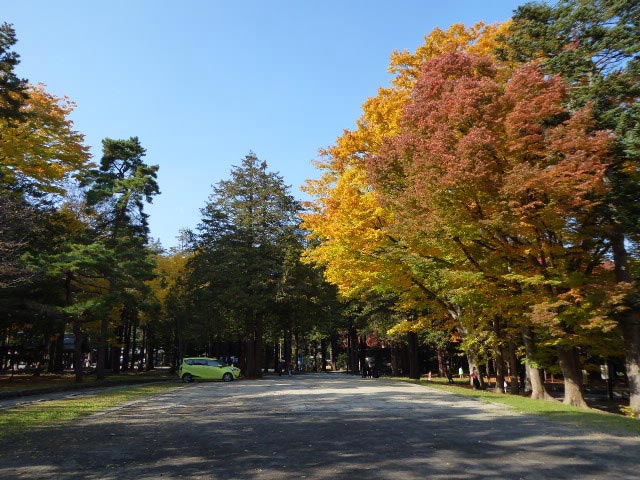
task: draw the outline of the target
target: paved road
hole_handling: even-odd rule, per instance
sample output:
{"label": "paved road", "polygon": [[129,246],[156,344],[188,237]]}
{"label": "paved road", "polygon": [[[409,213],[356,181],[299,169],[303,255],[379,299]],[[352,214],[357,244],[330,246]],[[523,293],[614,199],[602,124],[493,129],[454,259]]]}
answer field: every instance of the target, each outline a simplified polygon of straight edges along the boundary
{"label": "paved road", "polygon": [[636,479],[640,478],[640,438],[595,434],[514,412],[505,407],[484,404],[478,401],[422,386],[379,379],[362,379],[337,375],[308,375],[228,383],[198,383],[81,420],[64,428],[34,433],[18,444],[0,445],[0,478],[57,479],[152,479],[164,478],[226,479],[381,479],[406,480],[429,479]]}

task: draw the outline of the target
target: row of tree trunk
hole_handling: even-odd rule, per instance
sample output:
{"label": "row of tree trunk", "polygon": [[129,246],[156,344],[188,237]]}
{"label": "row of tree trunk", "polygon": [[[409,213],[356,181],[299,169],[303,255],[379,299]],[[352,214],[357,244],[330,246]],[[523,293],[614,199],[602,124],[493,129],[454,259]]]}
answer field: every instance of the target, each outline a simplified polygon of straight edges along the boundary
{"label": "row of tree trunk", "polygon": [[[564,381],[564,403],[581,407],[587,406],[584,396],[584,388],[581,369],[577,349],[561,345],[557,350],[558,358]],[[522,338],[526,354],[526,383],[531,393],[531,398],[546,400],[555,400],[545,387],[541,371],[536,365],[536,345],[534,331],[529,325],[521,329]],[[518,395],[521,391],[521,383],[519,379],[519,361],[516,355],[516,344],[512,341],[508,341],[506,347],[497,341],[493,346],[496,377],[495,391],[500,392],[505,392],[506,367],[505,350],[507,350],[509,366],[511,372],[510,393]],[[477,378],[482,389],[488,388],[484,379],[488,374],[484,365],[479,364],[473,352],[467,352],[470,371],[477,371]],[[501,330],[500,319],[496,318],[493,323],[495,338],[501,338]],[[469,380],[473,385],[473,379]]]}

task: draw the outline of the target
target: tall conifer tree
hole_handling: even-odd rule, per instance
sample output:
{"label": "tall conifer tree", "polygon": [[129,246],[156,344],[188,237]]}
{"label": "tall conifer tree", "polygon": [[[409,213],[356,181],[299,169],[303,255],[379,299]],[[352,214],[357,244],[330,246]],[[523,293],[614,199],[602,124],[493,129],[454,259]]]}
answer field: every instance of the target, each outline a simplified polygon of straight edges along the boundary
{"label": "tall conifer tree", "polygon": [[242,341],[241,366],[247,377],[253,378],[261,376],[264,361],[263,338],[266,317],[270,315],[275,306],[278,281],[281,276],[287,242],[297,229],[299,207],[279,174],[268,171],[266,162],[261,160],[253,153],[249,153],[243,160],[241,165],[232,170],[230,179],[222,181],[213,187],[213,192],[202,211],[202,221],[200,225],[199,248],[192,264],[193,271],[199,275],[198,284],[207,285],[214,302],[206,314],[210,316],[225,314],[228,320],[232,321]]}

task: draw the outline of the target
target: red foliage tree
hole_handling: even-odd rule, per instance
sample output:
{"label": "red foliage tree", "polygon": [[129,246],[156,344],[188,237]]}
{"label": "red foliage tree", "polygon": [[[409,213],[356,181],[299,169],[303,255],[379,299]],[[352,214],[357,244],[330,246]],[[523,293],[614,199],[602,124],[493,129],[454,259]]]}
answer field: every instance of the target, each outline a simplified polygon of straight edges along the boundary
{"label": "red foliage tree", "polygon": [[[396,222],[390,226],[394,236],[416,246],[416,251],[428,256],[435,251],[452,263],[446,268],[456,272],[460,279],[469,280],[462,272],[476,272],[474,280],[485,299],[483,311],[493,325],[505,325],[500,319],[509,314],[509,306],[527,307],[528,314],[517,321],[522,328],[536,327],[548,333],[548,322],[557,324],[559,333],[548,340],[557,348],[566,381],[565,402],[584,406],[575,354],[591,318],[596,318],[592,304],[583,301],[584,296],[566,294],[587,284],[605,250],[594,230],[598,193],[606,189],[605,173],[611,133],[594,130],[589,107],[573,112],[564,107],[568,92],[560,77],[546,77],[538,65],[529,63],[515,71],[505,83],[504,72],[490,58],[451,52],[426,63],[403,117],[401,135],[389,141],[367,164],[370,177],[383,205],[393,211]],[[499,343],[502,330],[494,331]]]}

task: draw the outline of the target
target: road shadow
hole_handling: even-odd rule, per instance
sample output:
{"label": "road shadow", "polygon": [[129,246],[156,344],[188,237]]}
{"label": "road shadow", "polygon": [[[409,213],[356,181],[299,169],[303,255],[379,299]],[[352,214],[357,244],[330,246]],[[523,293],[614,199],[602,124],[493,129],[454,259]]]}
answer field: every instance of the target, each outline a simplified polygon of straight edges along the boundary
{"label": "road shadow", "polygon": [[82,479],[157,478],[262,479],[302,478],[313,479],[467,479],[512,478],[535,479],[564,478],[638,478],[637,461],[639,438],[618,437],[593,433],[533,416],[517,414],[505,407],[481,403],[474,399],[406,383],[328,376],[289,377],[230,384],[199,384],[175,391],[100,416],[84,419],[67,426],[29,433],[20,444],[1,445],[0,478],[65,478]]}

